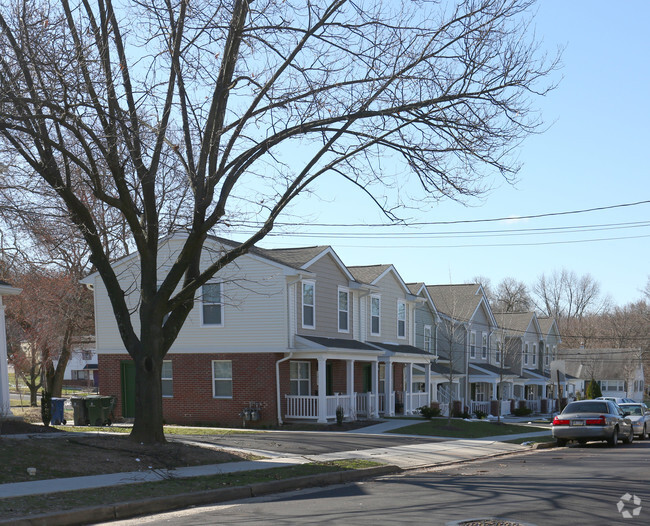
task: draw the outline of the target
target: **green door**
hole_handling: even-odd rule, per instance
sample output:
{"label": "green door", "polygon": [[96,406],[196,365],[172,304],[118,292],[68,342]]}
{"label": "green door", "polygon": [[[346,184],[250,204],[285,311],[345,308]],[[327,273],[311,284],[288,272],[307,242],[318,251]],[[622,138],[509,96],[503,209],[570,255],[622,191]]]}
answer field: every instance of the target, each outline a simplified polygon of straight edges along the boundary
{"label": "green door", "polygon": [[372,371],[371,364],[364,364],[362,370],[362,377],[363,381],[362,392],[365,393],[371,392],[372,382]]}
{"label": "green door", "polygon": [[135,418],[135,366],[133,361],[121,361],[121,383],[122,405],[122,416],[125,418]]}

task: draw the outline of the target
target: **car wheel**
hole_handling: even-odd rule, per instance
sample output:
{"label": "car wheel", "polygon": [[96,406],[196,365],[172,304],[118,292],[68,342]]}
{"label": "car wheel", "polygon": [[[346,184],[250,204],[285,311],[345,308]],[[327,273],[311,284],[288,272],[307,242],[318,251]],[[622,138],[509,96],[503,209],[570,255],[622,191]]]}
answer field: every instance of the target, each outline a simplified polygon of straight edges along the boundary
{"label": "car wheel", "polygon": [[578,440],[578,442],[580,445],[585,445],[587,442],[587,440],[582,439]]}
{"label": "car wheel", "polygon": [[631,426],[629,436],[625,438],[623,438],[623,443],[626,444],[630,444],[633,442],[634,438],[634,432],[632,427]]}
{"label": "car wheel", "polygon": [[609,447],[614,447],[617,445],[618,439],[618,427],[615,427],[613,431],[612,435],[607,441]]}
{"label": "car wheel", "polygon": [[645,423],[643,429],[643,430],[639,437],[642,440],[646,440],[648,437],[647,429]]}
{"label": "car wheel", "polygon": [[566,446],[568,440],[560,438],[556,438],[556,444],[558,447],[562,447]]}

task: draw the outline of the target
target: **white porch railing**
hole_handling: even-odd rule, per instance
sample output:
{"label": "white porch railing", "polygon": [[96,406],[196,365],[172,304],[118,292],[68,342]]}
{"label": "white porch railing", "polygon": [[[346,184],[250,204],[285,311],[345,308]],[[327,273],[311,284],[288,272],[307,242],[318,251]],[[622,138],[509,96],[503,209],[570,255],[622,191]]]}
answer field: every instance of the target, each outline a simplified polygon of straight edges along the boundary
{"label": "white porch railing", "polygon": [[314,419],[318,418],[318,396],[285,395],[287,405],[286,418],[305,419]]}
{"label": "white porch railing", "polygon": [[425,392],[416,392],[414,393],[405,393],[405,398],[410,398],[410,406],[412,414],[416,414],[418,413],[417,409],[420,407],[429,405],[429,394]]}
{"label": "white porch railing", "polygon": [[491,402],[489,401],[470,401],[470,412],[473,416],[478,410],[486,414],[490,414],[490,410]]}
{"label": "white porch railing", "polygon": [[336,395],[326,397],[326,418],[336,418],[336,409],[342,406],[345,418],[356,419],[355,406],[353,402],[355,395],[354,393],[351,395],[346,395],[334,394]]}
{"label": "white porch railing", "polygon": [[375,412],[375,395],[369,392],[367,393],[356,393],[356,412],[357,416],[371,417]]}

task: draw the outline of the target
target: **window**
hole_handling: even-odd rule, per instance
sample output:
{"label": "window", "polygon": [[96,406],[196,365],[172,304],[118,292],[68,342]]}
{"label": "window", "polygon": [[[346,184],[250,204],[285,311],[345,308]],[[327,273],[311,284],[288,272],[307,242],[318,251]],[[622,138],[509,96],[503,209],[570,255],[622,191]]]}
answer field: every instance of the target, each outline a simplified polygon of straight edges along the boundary
{"label": "window", "polygon": [[90,361],[92,358],[92,351],[88,350],[82,350],[81,353],[82,360],[86,361]]}
{"label": "window", "polygon": [[232,361],[228,360],[212,360],[213,388],[213,398],[232,398]]}
{"label": "window", "polygon": [[483,333],[482,336],[482,359],[486,360],[488,357],[488,337],[487,333]]}
{"label": "window", "polygon": [[310,395],[311,390],[310,387],[310,362],[304,362],[292,361],[290,364],[290,395],[306,396]]}
{"label": "window", "polygon": [[544,350],[544,365],[547,366],[549,365],[549,355],[548,348],[545,352]]}
{"label": "window", "polygon": [[424,350],[429,353],[433,352],[432,351],[431,340],[431,326],[425,324],[424,329]]}
{"label": "window", "polygon": [[210,283],[202,286],[202,324],[212,326],[223,326],[222,297],[222,283]]}
{"label": "window", "polygon": [[495,361],[497,364],[500,363],[501,359],[501,342],[497,342],[496,344]]}
{"label": "window", "polygon": [[380,297],[375,295],[371,296],[371,335],[380,335]]}
{"label": "window", "polygon": [[475,358],[476,356],[476,334],[475,332],[471,332],[470,337],[470,358]]}
{"label": "window", "polygon": [[172,360],[164,360],[162,366],[161,378],[162,382],[162,397],[173,397],[173,387],[172,364]]}
{"label": "window", "polygon": [[71,379],[74,380],[89,380],[89,371],[87,370],[72,370],[71,373]]}
{"label": "window", "polygon": [[303,328],[315,328],[315,286],[314,282],[302,282],[302,306],[303,310],[302,323]]}
{"label": "window", "polygon": [[529,355],[528,356],[529,350],[528,343],[526,343],[524,347],[523,353],[523,357],[524,365],[528,365]]}
{"label": "window", "polygon": [[537,361],[537,345],[535,344],[533,344],[532,349],[532,365],[536,365]]}
{"label": "window", "polygon": [[349,291],[342,289],[338,289],[338,328],[339,332],[349,332]]}
{"label": "window", "polygon": [[399,300],[397,306],[397,336],[400,338],[406,338],[406,305],[404,301]]}

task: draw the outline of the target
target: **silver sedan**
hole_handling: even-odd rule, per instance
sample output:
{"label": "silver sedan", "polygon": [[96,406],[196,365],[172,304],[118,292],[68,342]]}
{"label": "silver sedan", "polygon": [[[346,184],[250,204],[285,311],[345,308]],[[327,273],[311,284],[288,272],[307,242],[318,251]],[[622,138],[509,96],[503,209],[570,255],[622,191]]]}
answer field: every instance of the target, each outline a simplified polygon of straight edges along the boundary
{"label": "silver sedan", "polygon": [[634,433],[631,420],[627,417],[619,406],[613,402],[605,400],[583,400],[569,403],[561,413],[555,417],[552,423],[552,434],[559,446],[564,446],[570,440],[575,440],[582,444],[591,441],[606,441],[610,447],[615,446],[620,438],[627,444],[632,442],[634,438]]}
{"label": "silver sedan", "polygon": [[650,428],[650,413],[644,403],[624,403],[618,405],[624,412],[628,414],[633,426],[634,432],[640,439],[645,440],[648,436],[648,431]]}

